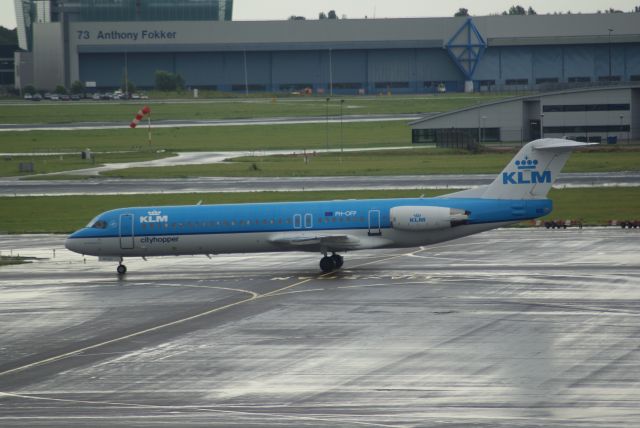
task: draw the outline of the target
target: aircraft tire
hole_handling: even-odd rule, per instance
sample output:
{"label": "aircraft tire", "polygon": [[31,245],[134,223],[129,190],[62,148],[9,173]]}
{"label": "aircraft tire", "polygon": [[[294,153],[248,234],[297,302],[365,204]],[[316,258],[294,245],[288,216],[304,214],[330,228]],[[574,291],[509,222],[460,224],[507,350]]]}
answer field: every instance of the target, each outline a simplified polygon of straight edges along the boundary
{"label": "aircraft tire", "polygon": [[124,265],[118,265],[117,269],[117,273],[120,275],[122,275],[126,274],[127,270],[126,266]]}
{"label": "aircraft tire", "polygon": [[337,254],[333,254],[331,257],[333,260],[336,269],[340,269],[343,266],[344,262],[344,258],[341,256]]}
{"label": "aircraft tire", "polygon": [[336,265],[333,258],[325,256],[321,259],[320,263],[320,267],[323,272],[326,273],[332,272],[336,267]]}

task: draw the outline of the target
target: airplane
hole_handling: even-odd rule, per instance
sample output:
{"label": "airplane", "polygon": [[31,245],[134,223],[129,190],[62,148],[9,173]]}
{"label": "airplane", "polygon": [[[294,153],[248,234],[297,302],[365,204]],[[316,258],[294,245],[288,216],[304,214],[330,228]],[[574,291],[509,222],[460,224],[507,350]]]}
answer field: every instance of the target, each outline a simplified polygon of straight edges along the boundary
{"label": "airplane", "polygon": [[153,256],[243,253],[297,251],[321,253],[320,268],[326,274],[342,267],[345,259],[339,253],[358,250],[419,247],[455,239],[547,215],[552,211],[552,201],[546,197],[572,150],[591,144],[562,139],[545,138],[526,143],[491,184],[432,198],[414,198],[322,201],[310,202],[256,203],[209,205],[135,207],[115,209],[98,215],[85,227],[70,235],[65,242],[66,249],[85,255],[97,256],[105,260],[118,262],[117,273],[123,276],[127,271],[123,258]]}

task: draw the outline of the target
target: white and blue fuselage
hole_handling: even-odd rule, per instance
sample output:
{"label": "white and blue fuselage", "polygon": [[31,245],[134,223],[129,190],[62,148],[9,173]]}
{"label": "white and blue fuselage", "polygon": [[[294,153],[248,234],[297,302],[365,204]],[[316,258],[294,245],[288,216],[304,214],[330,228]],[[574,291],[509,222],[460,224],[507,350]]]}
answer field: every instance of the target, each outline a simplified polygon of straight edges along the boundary
{"label": "white and blue fuselage", "polygon": [[[546,199],[526,201],[470,199],[420,198],[412,199],[350,200],[313,202],[146,207],[117,209],[100,214],[86,227],[72,234],[67,241],[67,248],[86,255],[118,257],[262,252],[290,250],[325,252],[379,248],[409,247],[432,244],[545,215],[551,211],[551,201]],[[411,229],[394,226],[390,211],[395,207],[442,207],[459,209],[468,213],[467,218],[452,226],[440,229]],[[334,236],[349,237],[342,239],[326,239]]]}
{"label": "white and blue fuselage", "polygon": [[116,209],[100,214],[86,226],[68,237],[65,247],[78,253],[120,260],[119,273],[127,272],[121,260],[126,257],[266,252],[277,251],[310,251],[323,253],[320,268],[326,272],[342,267],[343,259],[338,252],[378,248],[399,248],[429,245],[544,216],[552,211],[552,202],[545,197],[572,150],[585,144],[566,140],[545,139],[533,141],[524,146],[512,161],[490,185],[434,198],[387,199],[211,205],[139,207]]}

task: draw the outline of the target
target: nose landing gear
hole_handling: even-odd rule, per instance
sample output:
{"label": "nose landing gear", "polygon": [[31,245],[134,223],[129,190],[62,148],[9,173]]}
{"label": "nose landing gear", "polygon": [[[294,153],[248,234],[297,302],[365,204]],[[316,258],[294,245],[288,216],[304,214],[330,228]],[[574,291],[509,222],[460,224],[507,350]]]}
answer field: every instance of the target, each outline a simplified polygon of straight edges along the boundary
{"label": "nose landing gear", "polygon": [[320,268],[324,273],[328,273],[341,268],[343,265],[344,261],[343,257],[339,255],[334,253],[330,256],[326,256],[326,252],[324,256],[320,261]]}

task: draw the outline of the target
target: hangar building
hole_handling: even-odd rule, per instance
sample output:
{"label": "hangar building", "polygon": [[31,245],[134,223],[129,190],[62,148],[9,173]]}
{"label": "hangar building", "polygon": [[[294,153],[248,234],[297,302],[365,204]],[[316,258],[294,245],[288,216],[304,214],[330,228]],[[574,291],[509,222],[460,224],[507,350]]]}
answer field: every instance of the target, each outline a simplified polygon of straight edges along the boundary
{"label": "hangar building", "polygon": [[616,86],[568,90],[507,99],[431,116],[411,123],[413,143],[434,143],[444,145],[463,145],[468,142],[518,141],[523,142],[545,137],[568,138],[579,141],[592,142],[618,141],[623,142],[640,139],[640,85],[632,86]]}
{"label": "hangar building", "polygon": [[[433,93],[443,83],[448,91],[533,90],[582,86],[594,83],[640,81],[640,13],[462,17],[450,18],[368,19],[232,22],[232,0],[118,0],[52,0],[45,19],[32,20],[18,17],[22,51],[16,59],[17,86],[31,83],[40,88],[51,88],[58,84],[70,85],[73,81],[95,82],[96,88],[115,88],[121,85],[124,74],[139,87],[153,87],[156,69],[182,74],[187,86],[225,91],[278,92],[310,88],[317,93],[367,94],[384,93]],[[194,7],[211,6],[202,13],[180,13],[188,5]],[[182,4],[172,11],[158,7]],[[16,0],[17,4],[26,5],[34,0]]]}

